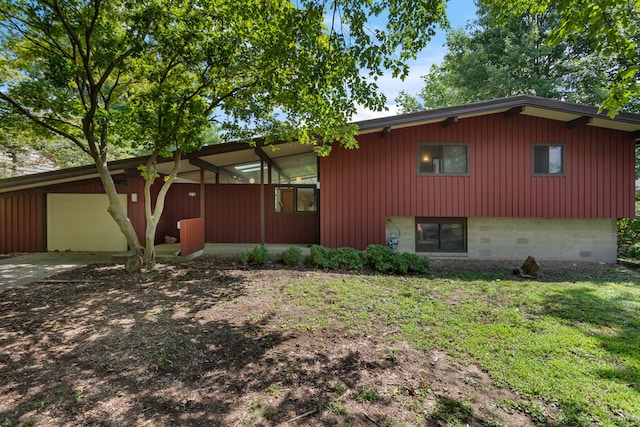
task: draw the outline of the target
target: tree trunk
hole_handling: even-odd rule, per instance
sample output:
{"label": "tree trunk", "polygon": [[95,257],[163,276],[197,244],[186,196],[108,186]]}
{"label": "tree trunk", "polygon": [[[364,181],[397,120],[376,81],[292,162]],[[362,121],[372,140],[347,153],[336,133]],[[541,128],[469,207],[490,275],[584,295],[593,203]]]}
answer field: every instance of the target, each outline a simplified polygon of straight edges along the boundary
{"label": "tree trunk", "polygon": [[163,212],[166,195],[170,187],[175,180],[179,169],[181,157],[181,150],[177,150],[174,154],[174,164],[169,176],[165,180],[160,190],[155,203],[155,207],[152,209],[151,196],[151,188],[156,176],[156,172],[155,163],[158,155],[155,151],[149,159],[146,166],[145,189],[144,187],[146,221],[145,242],[146,248],[143,259],[143,265],[147,268],[152,268],[155,264],[155,238],[158,222]]}
{"label": "tree trunk", "polygon": [[113,218],[126,238],[129,248],[133,251],[135,255],[140,256],[144,253],[144,248],[141,246],[135,230],[124,209],[119,199],[113,179],[108,170],[106,164],[96,160],[96,165],[107,196],[109,201],[109,206],[107,210]]}

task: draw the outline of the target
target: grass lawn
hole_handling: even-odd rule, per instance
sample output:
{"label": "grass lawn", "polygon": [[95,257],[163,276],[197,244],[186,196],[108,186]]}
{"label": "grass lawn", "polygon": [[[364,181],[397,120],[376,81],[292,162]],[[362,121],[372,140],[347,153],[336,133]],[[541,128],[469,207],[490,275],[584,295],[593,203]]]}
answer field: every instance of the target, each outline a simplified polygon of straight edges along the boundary
{"label": "grass lawn", "polygon": [[296,281],[287,290],[288,297],[312,318],[343,324],[352,330],[361,330],[374,334],[382,325],[396,325],[400,331],[393,339],[408,341],[420,349],[440,349],[459,362],[478,364],[498,384],[514,391],[524,399],[496,402],[497,406],[527,412],[539,425],[567,425],[640,426],[640,275],[611,270],[606,272],[564,273],[551,282],[513,280],[506,272],[446,272],[433,279],[380,276],[355,276],[339,280],[316,279],[312,281]]}
{"label": "grass lawn", "polygon": [[265,426],[372,426],[640,426],[640,273],[623,268],[588,265],[544,270],[543,281],[516,280],[505,266],[482,272],[436,266],[428,277],[370,275],[284,268],[272,262],[265,268],[243,268],[229,259],[202,258],[188,263],[161,265],[150,273],[128,275],[120,266],[105,264],[64,273],[53,280],[0,292],[0,426],[138,425],[143,426],[204,425]]}

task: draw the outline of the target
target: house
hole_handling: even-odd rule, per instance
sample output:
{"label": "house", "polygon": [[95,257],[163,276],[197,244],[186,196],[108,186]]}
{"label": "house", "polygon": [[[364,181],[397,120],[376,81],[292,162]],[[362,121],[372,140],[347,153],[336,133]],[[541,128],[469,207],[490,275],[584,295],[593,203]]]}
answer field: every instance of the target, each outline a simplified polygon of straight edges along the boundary
{"label": "house", "polygon": [[[259,143],[254,147],[238,142],[209,146],[184,158],[178,182],[170,190],[157,236],[177,235],[180,219],[204,217],[206,243],[318,243],[325,246],[363,249],[370,244],[384,244],[397,238],[397,249],[433,256],[478,259],[522,259],[531,254],[539,259],[616,262],[616,219],[634,216],[635,145],[640,137],[640,114],[620,113],[613,121],[595,108],[530,96],[520,96],[359,122],[358,150],[335,148],[328,157],[318,159],[308,145],[282,143],[274,150]],[[0,252],[58,250],[123,250],[126,245],[106,211],[106,200],[94,166],[88,166],[0,180]],[[144,157],[113,162],[109,165],[131,220],[141,238],[144,231],[143,184],[136,167],[145,161]],[[160,165],[161,172],[168,172],[170,163]]]}

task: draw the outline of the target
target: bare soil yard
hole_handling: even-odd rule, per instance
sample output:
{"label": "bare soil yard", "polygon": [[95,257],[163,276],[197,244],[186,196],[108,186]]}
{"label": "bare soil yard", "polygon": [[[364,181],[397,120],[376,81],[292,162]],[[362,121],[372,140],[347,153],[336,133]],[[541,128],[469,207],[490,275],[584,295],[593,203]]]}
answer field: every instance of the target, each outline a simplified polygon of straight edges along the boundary
{"label": "bare soil yard", "polygon": [[[256,269],[237,266],[235,258],[205,257],[188,263],[159,265],[153,271],[128,275],[119,264],[95,265],[65,273],[51,280],[0,292],[0,425],[69,426],[148,426],[279,425],[302,426],[348,425],[361,426],[414,425],[448,425],[452,414],[469,425],[534,426],[528,415],[496,403],[518,399],[511,391],[499,387],[475,365],[459,364],[440,351],[421,351],[393,338],[397,331],[393,325],[381,325],[375,333],[346,329],[333,323],[319,326],[288,301],[284,291],[292,280],[323,276],[339,280],[351,274],[285,268],[275,264]],[[461,267],[455,263],[434,263],[434,270]],[[491,268],[513,268],[496,262]],[[555,273],[562,274],[562,268],[556,266]]]}

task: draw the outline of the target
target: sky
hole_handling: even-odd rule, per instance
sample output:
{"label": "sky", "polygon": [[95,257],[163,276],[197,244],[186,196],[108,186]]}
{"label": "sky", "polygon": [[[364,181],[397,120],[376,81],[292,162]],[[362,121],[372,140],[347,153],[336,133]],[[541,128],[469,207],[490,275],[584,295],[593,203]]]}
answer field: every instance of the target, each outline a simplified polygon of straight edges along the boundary
{"label": "sky", "polygon": [[[373,112],[369,110],[361,109],[352,121],[368,120],[373,118],[389,116],[397,114],[398,109],[394,100],[402,89],[413,95],[417,94],[423,88],[423,80],[421,76],[426,75],[432,64],[440,64],[447,50],[445,46],[446,40],[446,30],[438,29],[436,34],[431,40],[427,48],[422,51],[415,60],[410,62],[410,73],[404,81],[392,78],[391,73],[386,74],[377,81],[382,93],[386,94],[389,111]],[[473,0],[448,0],[446,13],[452,28],[461,28],[476,16],[476,7]]]}

